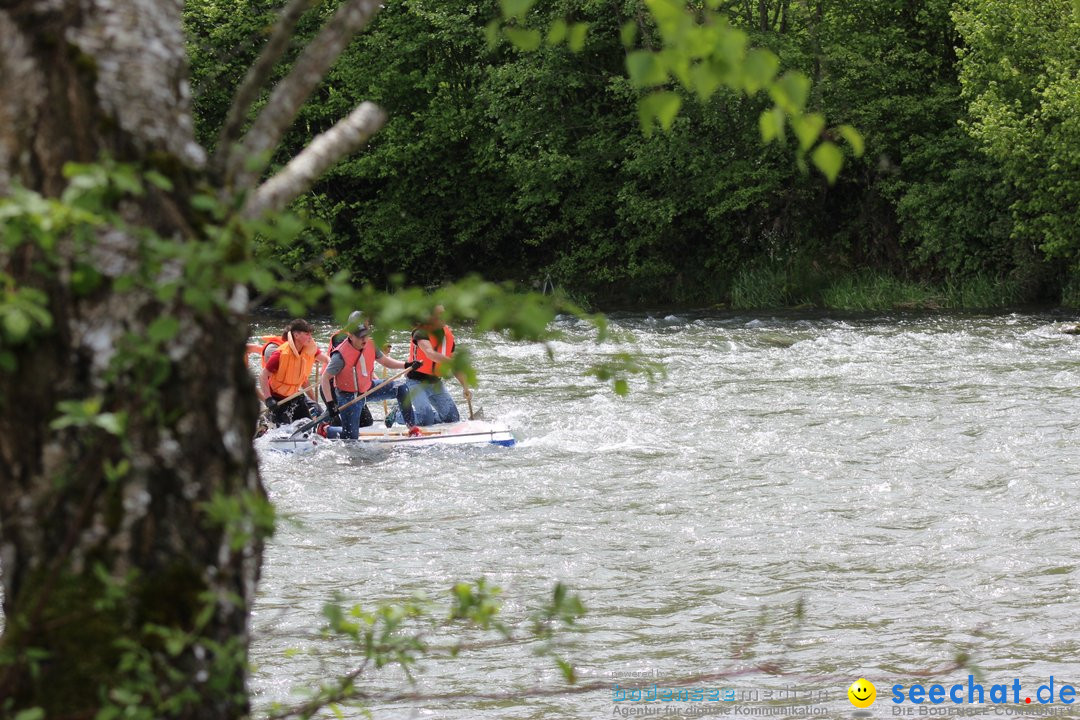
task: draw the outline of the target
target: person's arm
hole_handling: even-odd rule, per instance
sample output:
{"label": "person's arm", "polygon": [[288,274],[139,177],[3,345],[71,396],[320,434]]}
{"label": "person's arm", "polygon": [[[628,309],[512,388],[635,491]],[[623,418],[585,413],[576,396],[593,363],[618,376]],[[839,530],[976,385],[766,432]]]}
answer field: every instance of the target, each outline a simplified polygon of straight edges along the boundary
{"label": "person's arm", "polygon": [[324,373],[321,379],[320,384],[321,395],[324,400],[329,401],[334,401],[334,396],[331,384],[331,377],[328,373]]}
{"label": "person's arm", "polygon": [[421,350],[430,358],[439,364],[447,363],[451,363],[451,358],[434,349],[428,339],[421,339],[417,343]]}
{"label": "person's arm", "polygon": [[472,391],[468,385],[467,380],[463,372],[455,372],[455,376],[461,385],[463,390],[463,394],[467,401],[471,402],[472,396]]}
{"label": "person's arm", "polygon": [[261,373],[259,373],[259,383],[255,390],[255,394],[259,396],[259,402],[261,402],[270,396],[270,374],[264,367]]}
{"label": "person's arm", "polygon": [[[440,364],[453,362],[450,357],[434,349],[428,339],[420,339],[417,344],[421,348],[428,357],[432,358],[435,362]],[[455,372],[454,375],[462,386],[464,395],[467,399],[471,399],[472,394],[464,374],[460,372]]]}
{"label": "person's arm", "polygon": [[260,400],[264,402],[272,396],[270,385],[270,377],[278,370],[280,359],[280,352],[275,350],[268,360],[260,375],[257,391]]}
{"label": "person's arm", "polygon": [[323,399],[328,402],[333,402],[335,399],[331,382],[344,368],[344,359],[340,353],[334,352],[331,356],[320,382],[320,388]]}
{"label": "person's arm", "polygon": [[[314,368],[317,378],[322,377],[319,370],[320,366],[328,368],[330,360],[320,348],[315,355],[314,364]],[[321,402],[316,392],[316,388],[312,386],[310,375],[305,381],[303,387],[307,391],[306,394],[308,398],[317,403]],[[321,388],[321,379],[319,384]]]}
{"label": "person's arm", "polygon": [[270,376],[271,374],[269,368],[263,368],[262,371],[259,375],[259,384],[255,389],[260,401],[265,403],[267,399],[273,397],[273,393],[270,392]]}
{"label": "person's arm", "polygon": [[400,370],[406,368],[406,363],[403,361],[394,359],[387,355],[383,354],[377,354],[376,362],[388,368]]}
{"label": "person's arm", "polygon": [[332,387],[331,382],[345,367],[344,359],[340,353],[334,351],[331,356],[325,371],[322,376],[320,383],[320,388],[323,400],[325,401],[327,409],[333,412],[336,410],[336,399]]}

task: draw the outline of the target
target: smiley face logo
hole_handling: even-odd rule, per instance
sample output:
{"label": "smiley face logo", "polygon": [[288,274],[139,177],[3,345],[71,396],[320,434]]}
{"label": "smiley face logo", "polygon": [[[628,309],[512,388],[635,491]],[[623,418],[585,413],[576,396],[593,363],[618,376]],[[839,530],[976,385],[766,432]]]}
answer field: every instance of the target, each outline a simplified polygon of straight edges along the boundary
{"label": "smiley face logo", "polygon": [[876,698],[876,689],[874,685],[862,677],[848,688],[848,696],[851,703],[858,708],[866,708],[873,704]]}

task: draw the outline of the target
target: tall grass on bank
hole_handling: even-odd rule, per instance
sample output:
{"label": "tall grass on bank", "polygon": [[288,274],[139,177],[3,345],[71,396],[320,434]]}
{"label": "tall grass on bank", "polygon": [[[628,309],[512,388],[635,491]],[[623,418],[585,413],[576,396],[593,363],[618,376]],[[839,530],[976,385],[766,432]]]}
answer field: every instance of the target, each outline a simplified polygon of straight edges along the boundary
{"label": "tall grass on bank", "polygon": [[943,288],[944,304],[948,308],[973,310],[997,308],[1017,305],[1025,300],[1018,284],[1008,280],[1001,280],[980,274],[972,277],[960,279],[949,279]]}
{"label": "tall grass on bank", "polygon": [[733,309],[754,309],[783,307],[793,305],[788,293],[788,270],[780,267],[756,266],[742,269],[732,281],[730,304]]}
{"label": "tall grass on bank", "polygon": [[858,311],[876,311],[896,309],[930,309],[939,307],[938,298],[933,289],[924,283],[905,281],[890,275],[878,273],[863,272],[853,275],[843,276],[833,281],[822,294],[821,303],[825,308]]}
{"label": "tall grass on bank", "polygon": [[1061,303],[1064,307],[1075,308],[1080,308],[1080,269],[1075,269],[1064,286],[1062,292]]}
{"label": "tall grass on bank", "polygon": [[803,267],[756,266],[742,269],[732,281],[730,304],[733,309],[789,308],[810,306],[827,309],[851,311],[930,310],[977,310],[1009,307],[1025,301],[1018,283],[983,275],[949,279],[941,287],[922,281],[906,280],[886,273],[871,271],[858,271],[844,274]]}

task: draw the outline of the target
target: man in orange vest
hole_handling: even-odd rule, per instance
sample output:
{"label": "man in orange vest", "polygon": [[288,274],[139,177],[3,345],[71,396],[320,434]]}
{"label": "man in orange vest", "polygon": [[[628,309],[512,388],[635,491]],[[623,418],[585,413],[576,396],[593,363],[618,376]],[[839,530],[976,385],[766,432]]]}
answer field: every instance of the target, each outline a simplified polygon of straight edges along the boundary
{"label": "man in orange vest", "polygon": [[312,336],[313,327],[304,320],[295,319],[286,327],[285,342],[271,354],[262,371],[257,389],[260,398],[271,412],[273,420],[281,425],[299,420],[318,416],[318,406],[303,394],[296,395],[307,383],[315,361],[326,365],[328,358],[318,348]]}
{"label": "man in orange vest", "polygon": [[341,424],[340,438],[347,439],[357,439],[360,426],[372,424],[370,412],[366,413],[366,422],[362,422],[367,400],[391,399],[395,397],[394,387],[391,383],[338,414],[337,407],[368,391],[374,384],[374,366],[376,362],[388,368],[404,369],[407,364],[383,354],[370,337],[370,326],[360,311],[355,311],[349,317],[345,330],[346,338],[333,348],[327,368],[321,382],[321,390],[333,424]]}
{"label": "man in orange vest", "polygon": [[[419,366],[408,373],[406,382],[397,388],[397,397],[402,416],[407,426],[424,426],[440,423],[451,423],[460,421],[460,412],[442,382],[440,369],[449,364],[455,349],[455,342],[452,330],[440,320],[444,308],[440,305],[435,307],[431,317],[413,331],[408,358],[410,362],[420,362]],[[466,398],[471,399],[471,392],[463,375],[456,372],[457,378],[461,384]]]}

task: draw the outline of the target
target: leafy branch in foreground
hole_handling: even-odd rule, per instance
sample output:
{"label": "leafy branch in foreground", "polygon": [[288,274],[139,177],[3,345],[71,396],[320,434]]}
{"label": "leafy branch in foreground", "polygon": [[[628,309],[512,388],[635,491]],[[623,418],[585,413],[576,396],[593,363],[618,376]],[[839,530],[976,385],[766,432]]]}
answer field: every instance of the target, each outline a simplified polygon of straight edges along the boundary
{"label": "leafy branch in foreground", "polygon": [[501,620],[500,589],[480,579],[472,583],[460,582],[451,588],[449,609],[420,595],[398,603],[381,604],[368,610],[358,604],[345,608],[339,600],[324,606],[323,613],[328,622],[322,634],[336,641],[343,651],[358,653],[362,659],[354,670],[313,690],[309,699],[291,708],[276,704],[270,708],[267,720],[283,720],[294,717],[309,718],[326,708],[333,709],[340,705],[365,705],[425,697],[422,693],[380,692],[359,688],[358,683],[364,676],[388,667],[398,667],[413,685],[422,662],[456,658],[465,653],[474,653],[510,645],[532,645],[536,656],[552,659],[568,684],[573,685],[578,680],[572,664],[562,656],[562,633],[577,629],[577,621],[585,615],[585,608],[580,598],[561,583],[556,584],[548,601],[524,620],[514,623]]}

